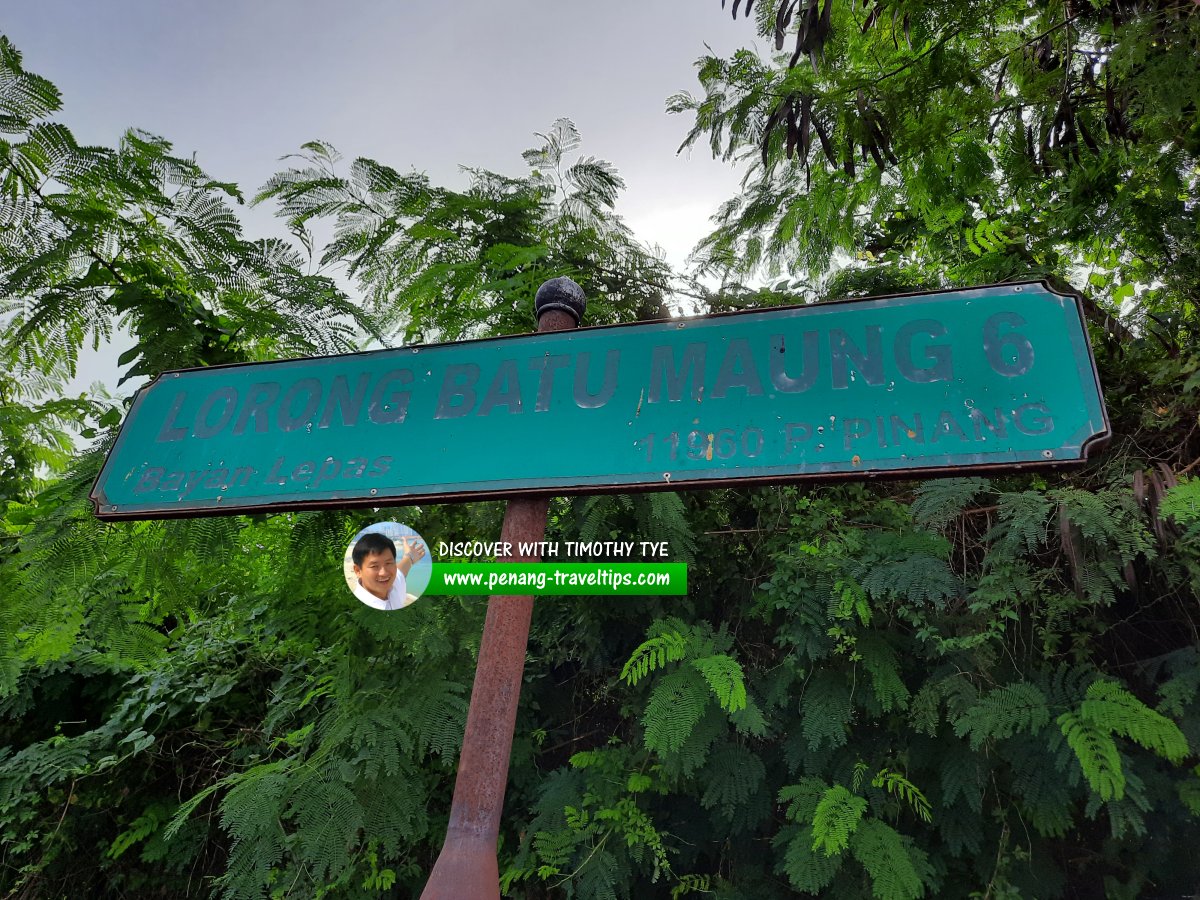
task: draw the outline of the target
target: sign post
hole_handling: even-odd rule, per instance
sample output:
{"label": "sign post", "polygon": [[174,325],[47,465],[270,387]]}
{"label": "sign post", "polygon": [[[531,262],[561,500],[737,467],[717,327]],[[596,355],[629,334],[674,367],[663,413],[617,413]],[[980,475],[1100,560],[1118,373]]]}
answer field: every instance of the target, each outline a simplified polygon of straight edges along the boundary
{"label": "sign post", "polygon": [[[445,841],[422,895],[422,900],[453,900],[499,898],[497,851],[500,824],[533,607],[533,596],[490,596],[483,632]],[[556,278],[540,286],[535,299],[539,333],[576,328],[585,310],[585,298],[579,286],[568,278]],[[512,547],[540,544],[544,538],[549,501],[548,497],[510,499],[503,522],[500,541]],[[510,555],[499,561],[537,562],[540,558]]]}
{"label": "sign post", "polygon": [[[341,356],[168,372],[139,391],[90,495],[103,519],[140,519],[510,497],[501,540],[514,547],[542,542],[551,495],[677,489],[884,475],[929,476],[1077,464],[1109,439],[1109,428],[1082,315],[1081,299],[1034,282],[577,330],[585,305],[580,287],[564,277],[538,289],[538,334]],[[497,843],[531,616],[533,596],[490,597],[445,843],[423,894],[424,900],[499,898]],[[538,561],[512,555],[499,561]]]}

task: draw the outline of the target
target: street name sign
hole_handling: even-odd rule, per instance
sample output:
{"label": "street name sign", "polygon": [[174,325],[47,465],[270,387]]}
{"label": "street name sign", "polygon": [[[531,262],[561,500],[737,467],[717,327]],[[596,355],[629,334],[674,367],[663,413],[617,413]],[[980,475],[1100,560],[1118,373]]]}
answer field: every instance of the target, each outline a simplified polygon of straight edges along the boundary
{"label": "street name sign", "polygon": [[518,495],[671,489],[832,477],[859,478],[884,474],[930,475],[1080,462],[1110,435],[1079,299],[1037,282],[779,308],[303,359],[166,372],[138,392],[90,496],[101,519],[130,519],[509,497]]}

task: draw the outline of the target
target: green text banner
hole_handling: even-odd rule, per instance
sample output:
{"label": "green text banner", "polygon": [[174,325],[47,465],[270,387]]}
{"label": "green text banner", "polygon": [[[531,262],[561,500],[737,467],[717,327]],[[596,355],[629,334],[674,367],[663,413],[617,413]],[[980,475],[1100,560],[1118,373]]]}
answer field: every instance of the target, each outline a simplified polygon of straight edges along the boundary
{"label": "green text banner", "polygon": [[686,563],[511,563],[482,562],[478,563],[435,563],[426,595],[532,594],[566,596],[628,595],[682,596],[687,594]]}

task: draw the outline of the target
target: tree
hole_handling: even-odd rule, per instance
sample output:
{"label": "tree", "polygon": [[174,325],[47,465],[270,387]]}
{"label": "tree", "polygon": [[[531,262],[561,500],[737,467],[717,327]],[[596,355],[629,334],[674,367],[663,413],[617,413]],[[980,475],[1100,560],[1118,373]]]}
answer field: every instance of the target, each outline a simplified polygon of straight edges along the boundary
{"label": "tree", "polygon": [[[6,599],[0,612],[0,692],[6,716],[0,732],[5,848],[0,883],[6,893],[48,883],[87,885],[102,878],[98,860],[84,875],[70,867],[73,848],[93,846],[97,833],[117,860],[132,840],[148,838],[176,805],[160,779],[176,773],[170,748],[135,774],[157,736],[131,724],[159,701],[116,709],[110,704],[180,645],[172,636],[229,600],[230,572],[221,573],[220,555],[241,551],[236,539],[250,522],[167,526],[157,523],[113,530],[94,521],[86,495],[122,413],[103,392],[64,397],[83,343],[101,344],[124,329],[134,343],[120,358],[126,377],[155,377],[164,369],[354,349],[360,333],[377,334],[373,321],[325,278],[305,274],[303,256],[281,241],[247,241],[227,201],[241,199],[236,186],[212,180],[192,161],[173,156],[168,141],[142,132],[128,132],[116,149],[79,146],[66,126],[47,118],[61,107],[53,84],[23,68],[20,53],[0,36],[0,259],[0,319],[4,324],[0,386],[0,581]],[[97,829],[43,827],[58,801],[104,811]],[[212,759],[200,720],[180,726],[200,751],[189,762],[202,769]],[[76,792],[77,779],[111,770],[129,780],[118,786],[101,776]],[[215,646],[207,643],[189,679],[208,668]],[[222,634],[237,633],[233,617],[213,622]],[[136,872],[115,878],[136,890],[143,883]],[[125,795],[144,806],[127,815],[120,803]],[[179,856],[165,862],[162,877],[178,872]],[[157,680],[144,697],[158,696],[166,682]],[[97,442],[72,453],[77,437]],[[196,575],[199,559],[211,560],[208,570]],[[173,723],[184,706],[164,713]],[[119,841],[123,823],[134,823]]]}
{"label": "tree", "polygon": [[477,169],[466,169],[470,184],[463,192],[433,185],[420,173],[404,174],[371,159],[355,159],[344,177],[336,172],[340,157],[328,143],[307,143],[299,160],[305,164],[276,174],[256,197],[257,202],[276,201],[290,228],[304,235],[310,221],[332,218],[335,236],[320,256],[323,265],[341,265],[355,278],[371,310],[407,341],[445,340],[528,331],[535,291],[545,280],[564,274],[577,280],[590,298],[588,320],[593,324],[664,316],[672,277],[666,265],[640,246],[613,210],[623,183],[609,162],[575,154],[582,142],[574,124],[560,118],[542,138],[541,145],[523,153],[531,172],[519,179]]}
{"label": "tree", "polygon": [[106,427],[116,423],[107,405],[80,401],[68,409],[62,401],[21,413],[13,405],[46,396],[74,376],[78,352],[86,342],[96,347],[124,329],[135,342],[120,358],[125,378],[154,376],[164,369],[261,359],[282,355],[342,352],[353,348],[356,330],[374,332],[373,323],[326,278],[304,274],[303,256],[279,240],[246,240],[228,201],[242,199],[235,185],[212,180],[195,162],[175,156],[166,140],[141,132],[127,131],[116,149],[79,146],[67,127],[47,118],[61,107],[60,94],[48,80],[24,70],[19,52],[4,38],[0,40],[0,131],[7,136],[0,144],[0,321],[6,328],[0,351],[9,375],[1,423],[16,417],[35,443],[23,443],[5,426],[4,478],[29,477],[40,463],[61,463],[62,443],[52,432],[66,414],[81,417],[94,412]]}
{"label": "tree", "polygon": [[827,0],[746,4],[762,39],[793,50],[767,59],[745,49],[729,59],[706,57],[698,68],[704,95],[672,97],[671,109],[696,115],[685,146],[706,138],[716,155],[750,161],[747,190],[723,209],[719,228],[704,246],[704,259],[713,269],[744,273],[758,266],[824,276],[850,256],[891,272],[893,283],[975,283],[1033,276],[1079,281],[1110,311],[1161,331],[1168,343],[1195,332],[1196,265],[1196,163],[1200,145],[1196,43],[1200,20],[1192,3],[1063,2],[956,4],[910,0],[857,4]]}
{"label": "tree", "polygon": [[[779,835],[783,871],[797,889],[850,891],[854,860],[864,867],[877,897],[959,892],[1137,896],[1168,876],[1147,858],[1125,866],[1090,842],[1070,793],[1086,783],[1088,816],[1107,807],[1111,846],[1148,848],[1129,806],[1154,805],[1131,795],[1154,779],[1123,780],[1128,758],[1113,740],[1116,707],[1090,701],[1108,690],[1149,698],[1164,690],[1194,658],[1193,561],[1178,566],[1179,530],[1159,515],[1195,493],[1195,482],[1174,485],[1200,456],[1194,425],[1200,404],[1196,320],[1197,44],[1200,22],[1193,4],[1042,3],[1032,4],[784,2],[754,5],[759,35],[792,52],[766,60],[750,51],[699,62],[703,96],[676,95],[670,107],[696,116],[685,145],[707,138],[715,154],[747,165],[746,190],[725,206],[698,260],[728,283],[758,270],[800,278],[757,293],[758,301],[808,300],[1025,278],[1085,287],[1116,437],[1111,451],[1075,478],[946,481],[919,486],[910,510],[889,525],[862,510],[853,530],[831,539],[829,517],[811,520],[818,498],[800,500],[805,555],[782,552],[765,589],[809,627],[788,630],[806,687],[801,728],[810,750],[788,759],[798,782],[778,793],[793,824]],[[870,835],[869,850],[854,848],[864,814],[846,758],[882,751],[905,763],[913,785],[941,784],[932,805],[936,834],[918,826],[905,837]],[[880,600],[888,611],[885,645],[900,638],[899,660],[927,653],[914,681],[878,656]],[[1159,700],[1189,735],[1166,760],[1194,759],[1193,696],[1181,707]],[[1083,843],[1104,871],[1072,867],[1066,847]],[[860,666],[868,672],[876,706],[854,699]],[[908,517],[947,541],[895,532]],[[1166,818],[1190,834],[1196,824],[1182,808]],[[967,859],[979,849],[995,865],[970,870]],[[876,501],[911,500],[904,491],[879,490]],[[1109,530],[1120,509],[1131,510],[1129,525]],[[906,709],[907,723],[892,731],[896,709]],[[827,616],[812,598],[828,598]]]}
{"label": "tree", "polygon": [[[433,336],[529,328],[507,298],[531,304],[533,289],[549,274],[574,273],[600,295],[591,314],[601,322],[659,307],[667,284],[665,268],[639,248],[611,210],[620,181],[608,165],[588,158],[565,162],[579,140],[568,122],[559,122],[529,159],[538,169],[521,179],[474,171],[470,190],[457,193],[361,160],[340,184],[338,212],[365,223],[359,232],[343,226],[324,258],[348,265],[380,319],[350,303],[327,278],[302,274],[302,257],[280,242],[246,242],[222,197],[240,198],[236,185],[214,182],[158,138],[130,133],[116,150],[76,147],[65,126],[39,121],[60,102],[52,84],[21,69],[19,53],[3,42],[5,123],[18,138],[2,147],[9,228],[2,243],[11,384],[0,425],[18,492],[1,499],[0,586],[6,598],[0,617],[0,892],[197,892],[256,897],[264,891],[366,895],[420,886],[442,837],[429,807],[447,804],[481,622],[479,605],[428,606],[403,619],[374,620],[345,600],[338,572],[346,543],[375,513],[333,513],[102,526],[85,499],[118,417],[98,409],[99,442],[68,457],[69,436],[24,428],[33,414],[44,427],[92,428],[60,394],[83,340],[107,340],[123,323],[137,343],[123,358],[127,376],[155,376],[161,369],[350,349],[360,335],[388,339],[397,326]],[[473,536],[499,527],[494,503],[396,514],[430,534]],[[312,196],[285,172],[264,191],[303,206]],[[403,285],[408,318],[386,315],[396,296],[389,278]],[[38,393],[51,396],[42,409],[26,410],[19,400]],[[309,144],[310,158],[333,165],[332,150]],[[674,506],[637,503],[645,517]],[[290,219],[303,240],[306,214]]]}

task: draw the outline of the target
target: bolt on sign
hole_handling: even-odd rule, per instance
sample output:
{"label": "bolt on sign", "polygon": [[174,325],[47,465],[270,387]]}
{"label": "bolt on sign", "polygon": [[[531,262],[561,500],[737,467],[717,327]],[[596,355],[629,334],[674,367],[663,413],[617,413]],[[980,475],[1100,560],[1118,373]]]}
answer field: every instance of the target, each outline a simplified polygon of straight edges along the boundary
{"label": "bolt on sign", "polygon": [[504,497],[530,493],[582,493],[904,473],[916,476],[1077,462],[1110,434],[1078,297],[1054,292],[1043,283],[1025,283],[583,329],[335,356],[167,372],[139,391],[91,494],[100,518],[125,519]]}

